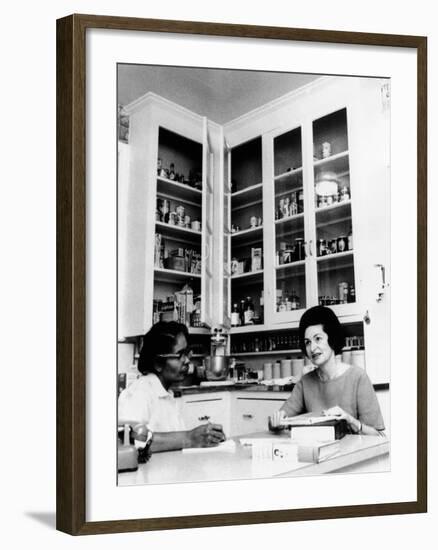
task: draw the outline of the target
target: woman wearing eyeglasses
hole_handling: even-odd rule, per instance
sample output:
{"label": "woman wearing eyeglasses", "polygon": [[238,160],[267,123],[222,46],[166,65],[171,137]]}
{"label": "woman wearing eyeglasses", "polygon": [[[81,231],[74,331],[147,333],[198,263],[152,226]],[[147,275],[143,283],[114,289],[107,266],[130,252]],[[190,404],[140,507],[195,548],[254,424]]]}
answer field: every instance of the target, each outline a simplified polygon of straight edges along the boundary
{"label": "woman wearing eyeglasses", "polygon": [[226,439],[221,425],[209,423],[201,425],[191,430],[186,430],[182,418],[178,413],[177,404],[170,387],[183,381],[189,370],[190,358],[190,351],[188,347],[188,331],[185,325],[174,322],[160,322],[155,325],[145,334],[138,364],[138,368],[142,376],[120,393],[118,406],[119,423],[146,424],[154,433],[150,451],[155,452],[174,450],[191,447],[208,447],[215,446]]}

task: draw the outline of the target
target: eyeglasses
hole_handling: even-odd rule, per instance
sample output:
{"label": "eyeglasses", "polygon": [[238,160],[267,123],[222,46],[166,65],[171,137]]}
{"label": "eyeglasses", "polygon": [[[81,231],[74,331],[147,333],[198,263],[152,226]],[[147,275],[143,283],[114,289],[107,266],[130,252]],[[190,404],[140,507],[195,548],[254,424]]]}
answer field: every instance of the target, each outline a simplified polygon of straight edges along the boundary
{"label": "eyeglasses", "polygon": [[192,350],[188,347],[181,350],[174,354],[158,354],[158,357],[172,359],[170,358],[182,360],[184,356],[186,359],[190,359],[192,355]]}

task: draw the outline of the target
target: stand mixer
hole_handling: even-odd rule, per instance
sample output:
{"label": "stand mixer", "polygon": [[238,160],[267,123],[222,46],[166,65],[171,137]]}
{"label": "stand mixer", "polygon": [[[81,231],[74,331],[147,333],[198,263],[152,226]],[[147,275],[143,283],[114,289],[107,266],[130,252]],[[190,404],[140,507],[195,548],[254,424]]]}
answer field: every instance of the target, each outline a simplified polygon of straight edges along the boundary
{"label": "stand mixer", "polygon": [[226,380],[229,372],[229,364],[230,356],[225,355],[228,335],[223,333],[223,329],[217,329],[217,327],[211,337],[211,355],[205,358],[205,374],[208,381],[219,381]]}

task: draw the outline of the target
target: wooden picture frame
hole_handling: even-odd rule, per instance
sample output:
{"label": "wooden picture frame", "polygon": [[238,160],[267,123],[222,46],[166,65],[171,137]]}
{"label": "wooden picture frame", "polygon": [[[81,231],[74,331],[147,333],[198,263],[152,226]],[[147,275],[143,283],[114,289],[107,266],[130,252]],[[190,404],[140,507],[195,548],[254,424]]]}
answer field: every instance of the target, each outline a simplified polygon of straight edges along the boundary
{"label": "wooden picture frame", "polygon": [[[426,37],[240,25],[85,15],[71,15],[57,21],[57,529],[73,535],[279,522],[427,512],[427,258],[427,42]],[[417,499],[407,502],[263,511],[89,522],[86,518],[86,238],[86,107],[85,103],[86,59],[86,33],[88,29],[104,29],[258,39],[284,40],[338,44],[367,45],[414,49],[417,53],[417,263]]]}

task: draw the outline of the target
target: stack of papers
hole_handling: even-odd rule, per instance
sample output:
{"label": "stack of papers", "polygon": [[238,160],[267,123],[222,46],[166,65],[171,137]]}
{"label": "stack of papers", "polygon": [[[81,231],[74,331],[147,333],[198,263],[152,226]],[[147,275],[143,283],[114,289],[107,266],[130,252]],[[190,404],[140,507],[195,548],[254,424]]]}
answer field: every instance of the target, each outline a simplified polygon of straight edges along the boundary
{"label": "stack of papers", "polygon": [[201,453],[222,452],[229,452],[233,453],[236,449],[236,444],[234,440],[229,439],[216,446],[212,447],[187,448],[181,450],[184,453]]}

